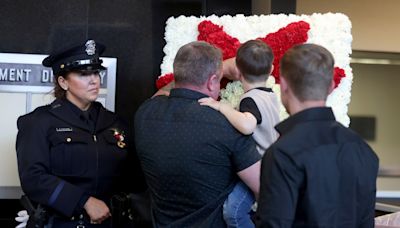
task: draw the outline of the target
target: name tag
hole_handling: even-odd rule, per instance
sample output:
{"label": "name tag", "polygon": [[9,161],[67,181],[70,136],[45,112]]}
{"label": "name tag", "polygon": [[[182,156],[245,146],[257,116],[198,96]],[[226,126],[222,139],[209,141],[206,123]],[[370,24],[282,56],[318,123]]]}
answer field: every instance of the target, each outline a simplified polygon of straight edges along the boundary
{"label": "name tag", "polygon": [[71,128],[56,128],[56,132],[71,132],[74,130]]}

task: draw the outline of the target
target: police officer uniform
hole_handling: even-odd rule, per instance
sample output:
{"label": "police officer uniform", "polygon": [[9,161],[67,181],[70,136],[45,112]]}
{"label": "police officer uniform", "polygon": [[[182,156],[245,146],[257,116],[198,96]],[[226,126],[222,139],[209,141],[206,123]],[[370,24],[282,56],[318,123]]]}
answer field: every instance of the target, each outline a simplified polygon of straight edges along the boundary
{"label": "police officer uniform", "polygon": [[[49,105],[40,107],[30,113],[20,117],[17,122],[18,132],[16,145],[17,153],[19,174],[23,191],[31,200],[45,206],[49,212],[49,226],[60,228],[65,227],[111,227],[110,219],[105,220],[102,224],[92,224],[83,207],[87,199],[91,196],[104,201],[110,208],[110,200],[113,195],[123,190],[127,182],[134,182],[129,178],[123,177],[128,174],[126,167],[134,165],[128,162],[128,132],[127,125],[118,118],[114,113],[107,110],[98,102],[92,102],[88,111],[83,111],[65,98],[57,99]],[[48,57],[42,62],[46,66],[51,66],[55,75],[71,71],[103,70],[99,56],[105,48],[91,40],[86,43]]]}

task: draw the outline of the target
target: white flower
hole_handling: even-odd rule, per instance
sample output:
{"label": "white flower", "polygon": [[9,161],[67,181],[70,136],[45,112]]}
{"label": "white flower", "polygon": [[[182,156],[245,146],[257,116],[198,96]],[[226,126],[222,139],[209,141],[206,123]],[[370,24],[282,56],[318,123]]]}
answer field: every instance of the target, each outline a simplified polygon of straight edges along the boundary
{"label": "white flower", "polygon": [[[228,15],[220,17],[213,15],[206,17],[188,17],[182,16],[175,18],[172,17],[167,20],[165,35],[166,45],[164,49],[165,56],[161,65],[161,72],[164,74],[172,72],[172,63],[178,49],[183,45],[189,42],[197,40],[198,32],[197,27],[200,22],[204,20],[209,20],[215,24],[222,26],[226,33],[236,38],[242,43],[248,40],[263,37],[272,32],[274,32],[290,23],[302,20],[310,24],[307,43],[314,43],[325,47],[331,52],[335,60],[335,66],[344,69],[346,75],[336,89],[328,96],[327,105],[332,107],[336,118],[340,122],[345,126],[349,126],[350,121],[347,114],[351,93],[351,86],[353,78],[352,71],[350,67],[351,41],[352,43],[351,27],[351,23],[349,19],[346,15],[339,13],[330,13],[322,14],[316,13],[311,15],[287,15],[283,14],[275,15],[261,15],[245,16],[240,14],[233,16]],[[243,93],[243,89],[240,82],[233,82],[228,84],[226,88],[221,91],[221,100],[228,102],[234,107],[238,105],[240,97]],[[267,84],[277,95],[280,100],[280,87],[274,82],[273,77],[269,77]],[[282,105],[280,115],[281,119],[287,118],[288,115]]]}

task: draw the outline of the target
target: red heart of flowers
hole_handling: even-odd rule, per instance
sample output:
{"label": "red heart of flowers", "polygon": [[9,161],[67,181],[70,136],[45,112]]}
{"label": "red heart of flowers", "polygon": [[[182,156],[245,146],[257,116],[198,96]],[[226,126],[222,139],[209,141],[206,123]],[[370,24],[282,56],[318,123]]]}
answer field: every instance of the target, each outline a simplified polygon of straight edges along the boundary
{"label": "red heart of flowers", "polygon": [[[275,79],[276,83],[279,83],[279,64],[281,59],[286,51],[295,45],[305,43],[308,39],[308,32],[310,29],[310,25],[304,21],[300,21],[291,23],[275,32],[267,35],[265,37],[257,38],[270,46],[274,54],[274,69],[272,73]],[[207,20],[205,20],[198,24],[199,35],[197,39],[200,41],[205,41],[219,48],[222,52],[224,60],[234,57],[238,48],[239,48],[241,44],[237,38],[231,36],[224,31],[223,30],[223,26],[219,26]],[[159,89],[174,80],[173,73],[168,73],[157,78],[156,85],[158,89]],[[344,70],[338,67],[334,67],[334,75],[335,89],[345,75]],[[227,81],[221,81],[221,88],[225,87]]]}

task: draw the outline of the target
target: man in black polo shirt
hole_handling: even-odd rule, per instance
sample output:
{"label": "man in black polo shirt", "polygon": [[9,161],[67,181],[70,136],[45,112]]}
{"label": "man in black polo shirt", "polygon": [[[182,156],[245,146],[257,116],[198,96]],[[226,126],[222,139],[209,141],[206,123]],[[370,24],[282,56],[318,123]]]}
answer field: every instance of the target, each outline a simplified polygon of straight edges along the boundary
{"label": "man in black polo shirt", "polygon": [[231,126],[224,116],[214,109],[199,105],[198,99],[209,96],[217,99],[220,89],[220,81],[222,77],[222,59],[220,51],[207,43],[197,41],[185,45],[180,48],[173,63],[175,82],[175,88],[171,90],[170,96],[158,96],[147,101],[137,111],[135,119],[135,137],[138,156],[141,162],[152,197],[152,214],[155,227],[225,227],[222,212],[222,206],[226,198],[239,178],[257,195],[259,187],[260,157],[256,149],[255,143],[251,136],[242,135]]}
{"label": "man in black polo shirt", "polygon": [[261,183],[260,195],[257,214],[259,227],[336,227],[340,228],[351,227],[374,227],[374,214],[378,160],[376,154],[359,136],[336,121],[332,109],[324,106],[327,96],[334,88],[333,78],[334,60],[330,52],[323,47],[313,44],[303,44],[290,49],[283,57],[281,61],[281,97],[284,105],[291,116],[275,127],[280,134],[280,138],[267,150],[262,160]]}

